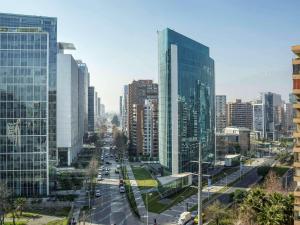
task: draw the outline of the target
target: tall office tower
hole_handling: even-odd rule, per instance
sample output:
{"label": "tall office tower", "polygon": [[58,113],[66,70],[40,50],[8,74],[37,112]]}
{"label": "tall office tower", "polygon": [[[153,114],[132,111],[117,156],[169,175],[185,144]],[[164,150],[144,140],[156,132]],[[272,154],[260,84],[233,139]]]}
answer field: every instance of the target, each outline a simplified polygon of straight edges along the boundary
{"label": "tall office tower", "polygon": [[239,99],[236,99],[236,102],[229,102],[227,105],[227,118],[228,126],[244,127],[250,129],[251,131],[252,127],[253,117],[253,113],[252,104],[249,102],[243,102]]}
{"label": "tall office tower", "polygon": [[101,99],[99,96],[97,99],[97,117],[100,118],[101,108],[100,110],[101,106]]}
{"label": "tall office tower", "polygon": [[128,85],[124,85],[123,92],[123,102],[122,106],[123,104],[122,115],[122,130],[127,136],[128,134]]}
{"label": "tall office tower", "polygon": [[93,132],[95,131],[96,117],[96,97],[95,88],[93,86],[89,86],[91,87],[88,87],[88,130],[89,132]]}
{"label": "tall office tower", "polygon": [[292,60],[293,68],[293,73],[292,77],[293,81],[293,93],[295,97],[294,101],[293,102],[293,107],[295,111],[295,116],[293,121],[295,125],[296,130],[295,128],[293,135],[294,139],[294,146],[293,150],[294,154],[294,171],[295,169],[294,178],[295,183],[296,182],[297,186],[295,190],[294,191],[294,198],[295,196],[294,205],[294,224],[296,225],[300,225],[300,45],[297,45],[292,47],[292,51],[296,56],[296,58]]}
{"label": "tall office tower", "polygon": [[100,109],[101,113],[100,113],[102,117],[105,117],[105,112],[106,114],[105,109],[105,105],[104,104],[100,104]]}
{"label": "tall office tower", "polygon": [[284,109],[284,132],[286,136],[291,136],[293,129],[294,125],[293,127],[293,104],[289,103],[285,103],[283,107]]}
{"label": "tall office tower", "polygon": [[143,130],[142,124],[143,116],[143,112],[145,99],[150,98],[153,96],[157,96],[158,92],[158,85],[152,82],[152,80],[140,80],[134,81],[128,85],[128,129],[129,151],[129,155],[143,155],[143,134],[142,130]]}
{"label": "tall office tower", "polygon": [[253,129],[251,129],[255,132],[256,138],[257,139],[259,140],[264,138],[265,135],[264,118],[265,120],[264,105],[259,99],[258,101],[256,101],[252,104],[253,110]]}
{"label": "tall office tower", "polygon": [[154,96],[152,97],[154,98],[149,98],[145,99],[144,107],[143,112],[143,120],[142,124],[143,130],[143,154],[152,157],[157,157],[158,155],[158,132],[159,134],[158,127],[158,95]]}
{"label": "tall office tower", "polygon": [[122,118],[123,103],[123,96],[119,96],[119,120],[121,129],[123,129],[122,126],[123,125]]}
{"label": "tall office tower", "polygon": [[73,58],[71,54],[65,54],[64,51],[67,50],[74,50],[75,48],[73,44],[69,43],[58,43],[59,52],[57,56],[57,138],[58,158],[58,162],[59,166],[70,166],[72,161],[73,161],[81,149],[83,141],[83,133],[79,133],[80,125],[79,121],[85,119],[79,117],[79,88],[78,65],[74,58]]}
{"label": "tall office tower", "polygon": [[94,102],[95,108],[95,124],[97,124],[98,116],[98,94],[96,90],[95,93],[95,100],[94,98],[95,104]]}
{"label": "tall office tower", "polygon": [[0,13],[0,124],[0,183],[6,183],[8,187],[15,195],[32,196],[49,194],[49,190],[54,182],[50,179],[52,174],[49,168],[56,165],[56,76],[56,61],[57,45],[56,40],[57,22],[56,18],[8,14]]}
{"label": "tall office tower", "polygon": [[281,96],[278,94],[270,92],[263,92],[265,93],[261,93],[261,97],[262,103],[264,106],[265,119],[264,120],[265,132],[265,136],[264,138],[268,140],[277,140],[278,138],[278,128],[280,124],[280,117],[279,113],[280,111],[278,108],[282,106],[282,103]]}
{"label": "tall office tower", "polygon": [[198,160],[199,141],[201,141],[203,161],[215,161],[215,88],[214,61],[209,55],[209,48],[168,28],[158,32],[158,39],[159,51],[158,53],[159,67],[159,162],[174,174],[182,172],[195,170],[197,165],[190,162],[194,160]]}
{"label": "tall office tower", "polygon": [[79,130],[80,136],[84,136],[84,134],[88,132],[88,96],[89,78],[89,74],[87,65],[80,60],[77,60],[78,68],[78,98],[79,110],[78,114],[79,120]]}
{"label": "tall office tower", "polygon": [[218,133],[222,133],[227,124],[226,120],[227,118],[226,111],[226,95],[216,95],[216,100],[215,98],[216,104],[216,132]]}

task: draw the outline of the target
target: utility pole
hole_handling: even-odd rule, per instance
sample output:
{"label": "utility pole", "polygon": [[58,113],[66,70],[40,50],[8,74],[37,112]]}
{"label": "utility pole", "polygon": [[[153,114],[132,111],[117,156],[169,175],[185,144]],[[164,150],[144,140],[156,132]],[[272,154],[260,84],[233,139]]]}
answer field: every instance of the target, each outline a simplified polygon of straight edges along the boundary
{"label": "utility pole", "polygon": [[198,163],[198,224],[201,225],[203,224],[202,217],[202,154],[201,141],[199,137],[199,146]]}

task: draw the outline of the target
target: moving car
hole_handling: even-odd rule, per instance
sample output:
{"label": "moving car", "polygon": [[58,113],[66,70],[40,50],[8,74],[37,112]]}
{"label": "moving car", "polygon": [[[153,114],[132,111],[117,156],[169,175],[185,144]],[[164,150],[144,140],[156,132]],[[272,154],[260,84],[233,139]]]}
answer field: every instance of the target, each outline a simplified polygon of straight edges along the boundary
{"label": "moving car", "polygon": [[109,171],[106,170],[104,174],[107,176],[108,174],[109,176]]}
{"label": "moving car", "polygon": [[99,181],[103,180],[102,176],[98,176],[97,179],[97,181]]}
{"label": "moving car", "polygon": [[118,174],[119,172],[119,170],[117,169],[115,169],[115,173]]}
{"label": "moving car", "polygon": [[124,185],[124,183],[123,179],[120,179],[119,183],[119,187]]}
{"label": "moving car", "polygon": [[124,186],[120,186],[119,190],[120,192],[121,193],[125,193],[125,187]]}
{"label": "moving car", "polygon": [[95,195],[95,197],[100,197],[101,195],[100,190],[96,190]]}
{"label": "moving car", "polygon": [[179,225],[184,225],[192,219],[191,214],[190,212],[182,212],[180,216],[177,223]]}

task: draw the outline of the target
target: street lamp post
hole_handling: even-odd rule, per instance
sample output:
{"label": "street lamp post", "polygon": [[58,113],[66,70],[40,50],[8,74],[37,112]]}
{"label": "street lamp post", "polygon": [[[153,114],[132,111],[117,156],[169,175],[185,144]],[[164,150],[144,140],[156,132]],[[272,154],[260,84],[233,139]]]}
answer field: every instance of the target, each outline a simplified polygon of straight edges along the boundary
{"label": "street lamp post", "polygon": [[199,145],[198,162],[198,219],[199,223],[197,224],[201,225],[203,224],[202,217],[202,156],[201,141],[199,141]]}

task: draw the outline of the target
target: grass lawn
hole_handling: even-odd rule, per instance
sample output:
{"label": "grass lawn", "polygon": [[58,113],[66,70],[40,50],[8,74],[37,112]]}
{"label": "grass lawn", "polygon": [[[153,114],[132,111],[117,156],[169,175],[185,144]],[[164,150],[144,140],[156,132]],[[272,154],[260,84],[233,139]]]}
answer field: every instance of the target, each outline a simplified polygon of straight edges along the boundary
{"label": "grass lawn", "polygon": [[62,208],[51,208],[35,209],[28,209],[27,208],[26,213],[28,212],[36,214],[47,215],[52,216],[63,217],[67,217],[69,213],[71,208],[69,207],[64,207]]}
{"label": "grass lawn", "polygon": [[142,195],[146,208],[148,208],[150,212],[159,213],[160,213],[166,210],[182,201],[187,198],[197,193],[197,189],[192,187],[188,187],[174,194],[167,199],[171,200],[169,204],[164,204],[160,202],[160,197],[158,193],[156,192],[152,192],[150,196],[148,193],[148,206],[146,203],[146,194],[142,194]]}
{"label": "grass lawn", "polygon": [[68,220],[66,217],[65,219],[52,221],[47,223],[47,225],[68,225]]}
{"label": "grass lawn", "polygon": [[289,167],[282,167],[276,166],[271,169],[277,174],[277,175],[281,177],[282,176],[291,168]]}
{"label": "grass lawn", "polygon": [[156,180],[152,178],[151,174],[144,168],[140,167],[133,166],[131,167],[133,172],[133,173],[138,185],[140,190],[152,188],[157,186],[158,185]]}
{"label": "grass lawn", "polygon": [[[19,225],[25,225],[28,223],[25,221],[16,221],[16,223],[14,224]],[[4,222],[4,225],[13,225],[13,222]]]}

